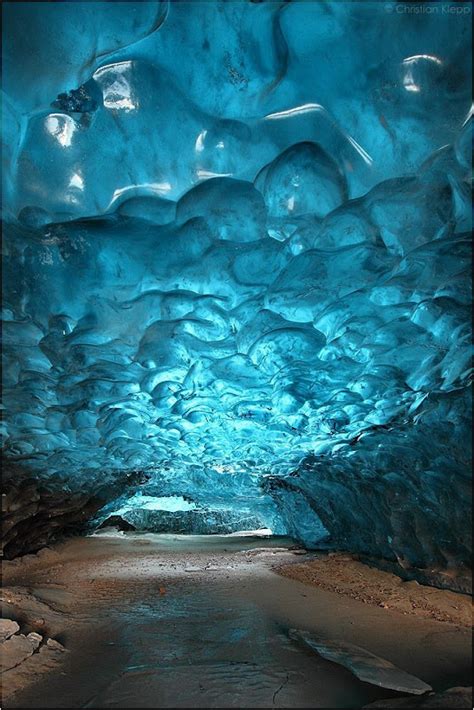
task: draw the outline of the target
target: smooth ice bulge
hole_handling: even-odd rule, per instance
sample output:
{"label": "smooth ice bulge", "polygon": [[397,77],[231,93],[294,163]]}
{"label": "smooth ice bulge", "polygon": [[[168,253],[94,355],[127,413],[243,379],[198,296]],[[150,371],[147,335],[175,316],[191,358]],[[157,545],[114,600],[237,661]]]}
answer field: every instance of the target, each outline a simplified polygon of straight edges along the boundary
{"label": "smooth ice bulge", "polygon": [[102,518],[119,513],[140,529],[210,532],[265,527],[315,545],[323,541],[421,568],[464,564],[469,557],[467,484],[471,345],[470,312],[470,248],[471,127],[467,20],[458,14],[424,16],[388,11],[389,3],[213,3],[143,3],[93,4],[103,20],[90,29],[90,3],[49,4],[29,16],[35,28],[31,62],[17,61],[25,50],[19,27],[27,4],[6,3],[5,18],[12,34],[7,44],[4,110],[4,454],[8,463],[70,490],[110,490]]}

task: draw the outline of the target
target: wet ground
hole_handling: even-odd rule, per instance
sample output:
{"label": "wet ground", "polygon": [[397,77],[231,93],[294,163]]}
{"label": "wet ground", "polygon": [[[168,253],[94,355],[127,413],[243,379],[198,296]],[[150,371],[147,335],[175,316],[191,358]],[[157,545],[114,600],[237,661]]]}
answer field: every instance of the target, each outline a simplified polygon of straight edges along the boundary
{"label": "wet ground", "polygon": [[[69,541],[45,556],[7,565],[5,584],[11,592],[3,614],[21,618],[19,595],[25,589],[53,612],[51,618],[44,614],[49,633],[63,643],[69,651],[56,671],[37,676],[35,684],[20,683],[19,690],[8,697],[3,707],[20,708],[123,708],[127,707],[158,708],[339,708],[360,707],[378,698],[398,697],[395,693],[360,682],[344,668],[327,661],[290,640],[286,631],[292,626],[311,629],[365,646],[438,688],[460,685],[469,677],[469,630],[433,621],[415,620],[305,585],[276,575],[270,567],[297,558],[285,548],[291,541],[216,536],[212,539],[149,536],[113,538],[99,537]],[[4,681],[8,692],[8,673]]]}

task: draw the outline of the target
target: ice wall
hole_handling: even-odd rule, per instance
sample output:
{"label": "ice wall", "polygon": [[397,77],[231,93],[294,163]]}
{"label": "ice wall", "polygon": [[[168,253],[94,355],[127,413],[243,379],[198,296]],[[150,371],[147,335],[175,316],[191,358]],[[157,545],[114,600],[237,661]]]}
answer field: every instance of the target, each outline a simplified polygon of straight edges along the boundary
{"label": "ice wall", "polygon": [[316,546],[321,540],[413,567],[460,568],[469,559],[469,438],[471,197],[470,6],[452,3],[216,2],[8,3],[4,5],[3,193],[4,239],[4,455],[8,465],[26,469],[38,480],[68,491],[121,490],[105,513],[134,508],[138,526],[159,525],[180,512],[149,506],[149,500],[184,499],[196,507],[186,513],[191,525],[261,525]]}

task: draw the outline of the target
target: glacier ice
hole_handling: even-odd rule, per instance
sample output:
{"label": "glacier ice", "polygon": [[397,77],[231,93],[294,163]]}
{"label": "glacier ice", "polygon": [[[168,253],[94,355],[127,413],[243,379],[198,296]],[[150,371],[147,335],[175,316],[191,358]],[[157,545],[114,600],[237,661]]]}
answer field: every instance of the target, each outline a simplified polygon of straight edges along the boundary
{"label": "glacier ice", "polygon": [[[234,531],[240,524],[290,534],[311,546],[333,544],[419,568],[460,566],[468,561],[470,381],[471,140],[469,18],[455,3],[440,3],[436,13],[414,13],[411,3],[233,3],[229,2],[4,3],[6,30],[3,115],[3,450],[6,463],[67,490],[93,490],[124,481],[101,515],[126,513],[137,527]],[[186,501],[185,509],[160,508],[164,500]]]}
{"label": "glacier ice", "polygon": [[270,217],[284,217],[311,214],[317,217],[323,217],[342,204],[347,194],[347,190],[343,173],[338,168],[337,163],[326,154],[318,144],[307,142],[292,146],[281,154],[269,165],[264,167],[257,177],[256,186],[263,194]]}

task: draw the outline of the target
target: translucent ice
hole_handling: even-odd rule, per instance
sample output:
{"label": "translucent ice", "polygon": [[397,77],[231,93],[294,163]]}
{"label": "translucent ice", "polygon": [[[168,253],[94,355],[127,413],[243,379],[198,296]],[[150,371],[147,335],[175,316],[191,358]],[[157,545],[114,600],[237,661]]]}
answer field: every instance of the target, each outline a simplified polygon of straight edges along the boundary
{"label": "translucent ice", "polygon": [[336,163],[330,159],[318,145],[310,142],[293,145],[259,173],[256,180],[256,185],[262,192],[270,215],[277,217],[313,214],[319,217],[323,217],[341,204],[346,196],[345,180]]}
{"label": "translucent ice", "polygon": [[[457,4],[438,4],[439,11],[421,16],[404,3],[216,3],[50,3],[39,11],[34,3],[7,3],[3,129],[4,180],[3,437],[6,462],[70,489],[96,490],[124,481],[120,494],[102,513],[128,515],[136,527],[231,530],[248,525],[293,535],[311,546],[335,544],[417,567],[463,565],[469,557],[467,483],[471,346],[470,310],[471,140],[468,18]],[[186,502],[174,510],[155,507],[165,500]],[[23,29],[28,10],[29,50]]]}

